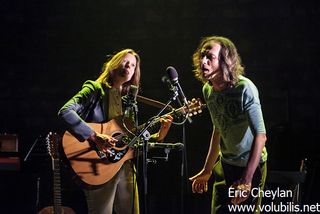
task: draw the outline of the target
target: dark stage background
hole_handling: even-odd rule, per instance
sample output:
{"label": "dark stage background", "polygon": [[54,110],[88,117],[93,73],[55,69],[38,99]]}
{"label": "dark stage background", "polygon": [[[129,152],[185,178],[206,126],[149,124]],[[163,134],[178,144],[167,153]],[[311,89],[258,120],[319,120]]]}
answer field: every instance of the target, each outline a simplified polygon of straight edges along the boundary
{"label": "dark stage background", "polygon": [[[44,1],[35,0],[25,1],[13,0],[1,1],[0,14],[1,19],[0,96],[0,133],[19,134],[19,149],[21,160],[25,157],[33,142],[39,137],[39,143],[26,162],[21,161],[21,170],[17,172],[1,171],[0,184],[1,213],[17,213],[22,210],[26,213],[34,213],[36,209],[36,181],[40,177],[40,208],[51,204],[51,177],[49,157],[43,149],[44,145],[43,137],[49,132],[61,129],[56,117],[58,109],[72,96],[78,91],[85,80],[97,78],[106,56],[124,48],[132,48],[138,51],[142,59],[142,82],[141,95],[165,102],[169,97],[169,91],[161,81],[167,66],[174,66],[179,74],[179,80],[187,97],[202,97],[201,84],[193,78],[191,57],[202,36],[219,35],[229,37],[236,44],[246,69],[246,74],[258,87],[268,133],[269,170],[298,170],[301,159],[308,158],[308,179],[304,186],[303,203],[319,203],[319,184],[314,181],[319,173],[319,93],[318,85],[319,75],[319,0],[307,0],[257,1],[251,0],[199,1],[195,0],[147,1],[124,0],[114,1]],[[211,125],[209,113],[205,110],[202,114],[193,118],[193,124],[186,124],[187,176],[180,178],[181,152],[171,151],[168,162],[159,161],[157,165],[149,165],[149,213],[180,213],[182,204],[183,213],[209,213],[211,194],[192,195],[187,177],[195,174],[200,170],[205,159],[211,132]],[[83,197],[77,188],[71,184],[70,180],[64,179],[63,187],[64,202],[80,213],[84,213]],[[139,105],[141,123],[156,114],[158,110],[144,105]],[[168,137],[168,142],[181,141],[182,131],[181,127],[174,127]],[[181,194],[185,195],[181,203]]]}

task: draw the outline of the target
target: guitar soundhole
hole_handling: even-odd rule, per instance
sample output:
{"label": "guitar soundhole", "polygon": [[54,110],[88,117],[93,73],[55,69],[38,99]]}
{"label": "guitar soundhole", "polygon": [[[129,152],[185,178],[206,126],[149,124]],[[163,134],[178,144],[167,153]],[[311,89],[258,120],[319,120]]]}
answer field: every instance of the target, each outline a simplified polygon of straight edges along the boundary
{"label": "guitar soundhole", "polygon": [[113,137],[119,141],[116,143],[116,147],[119,148],[126,146],[130,141],[129,137],[121,133],[117,133],[112,136]]}
{"label": "guitar soundhole", "polygon": [[[112,152],[108,153],[107,158],[110,162],[114,163],[122,159],[123,157],[127,152],[129,148],[125,146],[130,142],[130,141],[129,137],[121,133],[117,133],[112,136],[112,137],[116,138],[118,141],[116,144],[115,148],[110,149],[110,151]],[[122,148],[123,147],[125,148]]]}

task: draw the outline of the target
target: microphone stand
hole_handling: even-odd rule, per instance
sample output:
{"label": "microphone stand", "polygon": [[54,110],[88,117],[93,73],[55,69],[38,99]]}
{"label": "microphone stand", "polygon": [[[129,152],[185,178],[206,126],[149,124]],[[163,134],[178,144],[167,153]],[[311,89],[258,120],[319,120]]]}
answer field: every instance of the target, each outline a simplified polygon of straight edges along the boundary
{"label": "microphone stand", "polygon": [[[182,128],[182,144],[184,145],[182,150],[181,152],[182,158],[181,162],[180,175],[181,188],[180,197],[180,213],[183,214],[184,212],[184,195],[185,181],[184,176],[188,177],[187,165],[187,161],[186,136],[186,127],[185,123],[183,123]],[[180,106],[184,106],[183,105],[180,99],[178,98],[177,99],[178,103]],[[187,119],[189,123],[192,123],[192,120],[189,116]]]}
{"label": "microphone stand", "polygon": [[[186,128],[185,123],[183,123],[182,132],[182,143],[184,146],[181,154],[182,156],[180,173],[181,183],[180,202],[180,213],[183,214],[184,212],[184,190],[185,184],[184,175],[188,176],[187,166],[186,139]],[[167,85],[169,85],[170,91],[177,94],[177,97],[179,89],[182,93],[182,88],[172,84],[171,83],[169,79],[169,82],[167,80],[166,82],[170,84]],[[183,104],[179,98],[178,96],[177,99],[177,101],[180,106],[183,106]],[[189,117],[187,117],[188,122],[191,123],[192,123],[192,119]]]}
{"label": "microphone stand", "polygon": [[145,126],[142,130],[137,132],[137,135],[133,138],[129,144],[132,145],[139,139],[142,138],[143,144],[142,142],[143,148],[142,147],[143,158],[142,167],[143,172],[144,200],[144,214],[147,214],[147,193],[148,195],[147,186],[147,169],[148,157],[147,159],[148,151],[148,141],[150,138],[150,134],[147,130],[150,128],[153,123],[162,113],[177,97],[178,95],[178,91],[176,87],[172,87],[170,90],[173,94],[172,96],[158,113],[157,115],[149,119]]}
{"label": "microphone stand", "polygon": [[[184,212],[184,195],[185,181],[187,181],[184,178],[185,175],[188,179],[188,172],[187,159],[186,136],[186,126],[184,122],[182,129],[182,142],[184,146],[183,147],[182,151],[181,170],[180,179],[181,177],[181,196],[180,209],[180,213],[183,214]],[[188,194],[188,190],[187,188],[187,192]]]}
{"label": "microphone stand", "polygon": [[[138,124],[138,107],[134,97],[130,99],[129,99],[127,95],[126,98],[124,101],[125,110],[124,115],[122,118],[122,122],[127,131],[131,131],[126,127],[125,121],[125,118],[127,118],[131,119],[134,124],[136,132],[137,132]],[[136,152],[135,156],[137,157],[136,163],[137,161],[136,167],[137,165],[136,171],[136,175],[133,179],[133,195],[134,199],[132,204],[131,211],[133,214],[135,206],[134,200],[135,202],[136,192],[137,191],[138,191],[136,183],[137,183],[137,179],[139,172],[138,166],[139,160],[139,148],[134,152]],[[132,164],[131,166],[133,169],[134,172],[134,167]],[[138,133],[134,133],[135,135]]]}
{"label": "microphone stand", "polygon": [[[135,130],[138,130],[138,123],[139,125],[138,118],[138,107],[136,102],[134,102],[133,104],[132,102],[131,108],[133,112],[135,126]],[[135,198],[137,196],[136,191],[138,191],[136,183],[137,183],[137,177],[139,172],[138,167],[138,163],[139,159],[137,158],[137,162],[136,177],[134,180],[133,185],[134,183],[134,185],[133,189],[134,187],[133,197]],[[132,213],[134,212],[135,202],[134,204],[135,199],[134,198],[133,202],[132,209]],[[139,149],[137,152],[137,157],[140,157],[139,156]]]}

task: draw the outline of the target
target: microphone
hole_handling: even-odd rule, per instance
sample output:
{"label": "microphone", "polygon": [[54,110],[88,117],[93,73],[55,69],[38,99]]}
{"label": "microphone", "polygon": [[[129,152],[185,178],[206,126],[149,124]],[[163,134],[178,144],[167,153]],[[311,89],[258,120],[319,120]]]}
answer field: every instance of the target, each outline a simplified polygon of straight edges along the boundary
{"label": "microphone", "polygon": [[130,101],[131,100],[132,102],[136,102],[136,98],[138,93],[138,86],[132,85],[131,84],[127,95]]}
{"label": "microphone", "polygon": [[136,103],[136,99],[138,92],[138,86],[132,85],[130,85],[130,87],[127,93],[128,94],[123,97],[123,98],[125,106],[125,107],[129,106],[130,107],[131,105]]}
{"label": "microphone", "polygon": [[169,66],[166,70],[168,74],[170,81],[172,85],[177,87],[180,95],[182,99],[183,103],[183,104],[187,105],[188,103],[181,86],[178,81],[178,74],[175,68],[171,66]]}
{"label": "microphone", "polygon": [[132,108],[133,109],[134,109],[136,113],[137,111],[136,99],[138,92],[138,86],[132,85],[131,84],[128,93],[123,98],[125,110],[125,115],[127,116]]}
{"label": "microphone", "polygon": [[161,81],[165,84],[166,84],[169,89],[170,93],[171,91],[172,93],[175,97],[178,96],[178,90],[177,86],[174,86],[171,82],[169,78],[170,77],[164,76],[161,78]]}

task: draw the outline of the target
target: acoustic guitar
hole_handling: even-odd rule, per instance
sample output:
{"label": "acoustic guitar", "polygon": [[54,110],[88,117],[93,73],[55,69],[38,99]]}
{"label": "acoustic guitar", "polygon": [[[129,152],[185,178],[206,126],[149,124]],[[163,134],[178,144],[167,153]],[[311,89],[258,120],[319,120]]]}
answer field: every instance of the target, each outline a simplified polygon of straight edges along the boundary
{"label": "acoustic guitar", "polygon": [[[105,153],[93,143],[89,141],[79,142],[70,132],[66,131],[63,136],[62,142],[63,150],[73,170],[84,183],[88,185],[100,185],[109,181],[118,171],[126,160],[131,159],[135,156],[134,147],[139,144],[139,140],[133,142],[134,134],[137,130],[133,128],[132,124],[128,123],[128,121],[124,121],[122,115],[105,123],[89,123],[87,124],[98,133],[110,135],[118,140],[115,146],[112,148],[110,153]],[[205,106],[200,99],[193,99],[187,103],[189,104],[165,114],[170,115],[176,118],[183,115],[191,116],[202,112],[202,110]],[[149,127],[152,127],[160,123],[160,117],[155,119]],[[138,127],[138,130],[142,130],[147,124],[143,124]]]}
{"label": "acoustic guitar", "polygon": [[72,209],[68,207],[62,206],[61,199],[61,188],[60,181],[61,183],[60,172],[60,158],[58,150],[59,144],[60,142],[61,144],[61,138],[58,134],[50,132],[47,136],[46,141],[48,152],[50,155],[52,161],[53,177],[53,202],[54,200],[53,206],[46,207],[42,209],[39,213],[40,214],[74,214],[76,213]]}

